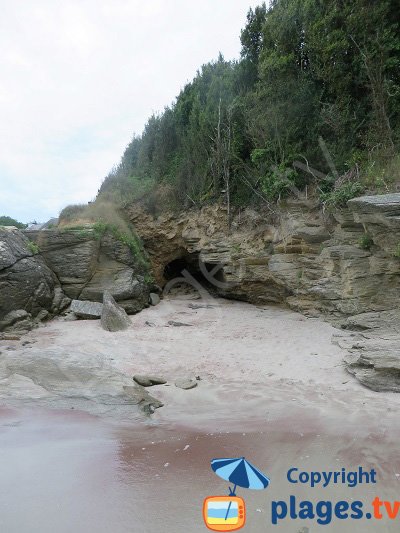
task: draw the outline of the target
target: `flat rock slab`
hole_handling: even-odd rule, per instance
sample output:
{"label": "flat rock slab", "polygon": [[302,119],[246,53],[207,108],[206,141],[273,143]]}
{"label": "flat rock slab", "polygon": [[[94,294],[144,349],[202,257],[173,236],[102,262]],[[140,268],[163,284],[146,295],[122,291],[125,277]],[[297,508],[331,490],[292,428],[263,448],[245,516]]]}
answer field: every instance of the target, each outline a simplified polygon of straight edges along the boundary
{"label": "flat rock slab", "polygon": [[208,304],[196,304],[190,303],[187,307],[195,310],[202,309],[211,309],[215,307],[215,306]]}
{"label": "flat rock slab", "polygon": [[180,378],[175,381],[175,386],[182,389],[187,390],[193,389],[193,388],[197,387],[198,384],[196,380],[188,378]]}
{"label": "flat rock slab", "polygon": [[374,212],[379,211],[392,216],[400,215],[400,193],[390,193],[390,194],[367,196],[358,197],[348,201],[348,205],[350,209],[367,212]]}
{"label": "flat rock slab", "polygon": [[133,380],[140,385],[144,387],[150,387],[156,385],[165,384],[168,382],[163,377],[151,375],[133,375]]}
{"label": "flat rock slab", "polygon": [[85,301],[77,300],[72,300],[70,309],[74,314],[80,318],[87,319],[100,319],[103,309],[103,304],[98,302]]}
{"label": "flat rock slab", "polygon": [[385,311],[364,313],[348,317],[344,325],[343,329],[347,329],[355,331],[370,330],[386,329],[400,333],[400,309],[394,309]]}
{"label": "flat rock slab", "polygon": [[142,411],[148,414],[154,414],[155,410],[164,406],[162,402],[150,395],[146,390],[141,387],[135,386],[132,387],[128,386],[123,387],[124,392],[129,398],[134,405],[138,405]]}
{"label": "flat rock slab", "polygon": [[171,320],[169,322],[168,320],[168,325],[176,327],[190,327],[194,325],[177,321]]}

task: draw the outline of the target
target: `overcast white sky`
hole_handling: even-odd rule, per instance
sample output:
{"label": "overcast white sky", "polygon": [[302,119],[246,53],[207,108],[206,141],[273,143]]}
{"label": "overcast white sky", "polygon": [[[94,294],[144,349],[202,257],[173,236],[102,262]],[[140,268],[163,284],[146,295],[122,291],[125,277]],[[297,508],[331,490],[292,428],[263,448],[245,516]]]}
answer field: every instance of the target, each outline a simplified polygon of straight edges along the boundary
{"label": "overcast white sky", "polygon": [[247,10],[261,2],[249,0],[61,0],[0,0],[0,215],[8,215],[24,222],[35,220],[43,221],[58,214],[61,208],[70,203],[86,202],[94,198],[101,182],[113,165],[117,163],[134,132],[140,133],[149,115],[171,103],[185,83],[191,80],[200,65],[217,57],[220,50],[228,60],[240,56],[240,30],[245,25]]}

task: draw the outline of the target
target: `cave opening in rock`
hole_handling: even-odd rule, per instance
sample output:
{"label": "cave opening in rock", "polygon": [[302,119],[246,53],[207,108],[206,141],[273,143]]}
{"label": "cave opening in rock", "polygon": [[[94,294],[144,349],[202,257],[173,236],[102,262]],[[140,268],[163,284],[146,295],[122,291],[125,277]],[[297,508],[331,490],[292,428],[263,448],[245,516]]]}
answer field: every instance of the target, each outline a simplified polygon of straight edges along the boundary
{"label": "cave opening in rock", "polygon": [[175,291],[182,292],[195,291],[195,282],[199,283],[206,290],[214,295],[216,294],[216,287],[213,282],[213,278],[219,281],[223,281],[223,277],[221,268],[218,272],[209,275],[205,275],[204,270],[209,273],[215,269],[216,265],[211,263],[204,263],[200,264],[199,254],[186,254],[171,261],[165,266],[163,274],[167,284],[184,277],[188,281],[184,281],[173,283]]}

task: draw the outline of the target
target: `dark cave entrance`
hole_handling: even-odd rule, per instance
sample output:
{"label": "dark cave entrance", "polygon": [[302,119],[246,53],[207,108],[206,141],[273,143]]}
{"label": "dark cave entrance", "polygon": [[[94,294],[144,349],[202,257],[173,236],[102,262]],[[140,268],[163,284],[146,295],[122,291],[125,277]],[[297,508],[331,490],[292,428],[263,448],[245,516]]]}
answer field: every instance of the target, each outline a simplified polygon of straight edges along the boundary
{"label": "dark cave entrance", "polygon": [[199,254],[185,254],[169,262],[164,268],[163,276],[166,281],[166,286],[173,287],[175,292],[192,292],[196,290],[197,283],[210,294],[217,295],[217,288],[213,280],[224,281],[222,269],[220,269],[212,275],[212,271],[216,268],[216,264],[210,263],[200,263]]}

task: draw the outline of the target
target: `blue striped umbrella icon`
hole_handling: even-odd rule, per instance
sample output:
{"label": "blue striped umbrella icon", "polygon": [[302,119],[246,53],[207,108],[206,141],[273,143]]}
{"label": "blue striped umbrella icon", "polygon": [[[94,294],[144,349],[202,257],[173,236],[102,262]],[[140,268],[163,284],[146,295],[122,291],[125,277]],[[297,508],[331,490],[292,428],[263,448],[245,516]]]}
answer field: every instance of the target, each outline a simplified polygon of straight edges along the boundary
{"label": "blue striped umbrella icon", "polygon": [[[268,487],[270,482],[269,478],[260,471],[243,457],[239,458],[229,458],[213,459],[211,462],[211,468],[221,478],[234,484],[233,490],[229,487],[230,496],[236,496],[236,486],[254,490],[262,490]],[[225,519],[228,517],[231,504],[229,504]]]}

